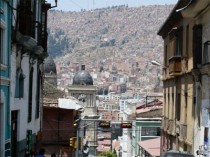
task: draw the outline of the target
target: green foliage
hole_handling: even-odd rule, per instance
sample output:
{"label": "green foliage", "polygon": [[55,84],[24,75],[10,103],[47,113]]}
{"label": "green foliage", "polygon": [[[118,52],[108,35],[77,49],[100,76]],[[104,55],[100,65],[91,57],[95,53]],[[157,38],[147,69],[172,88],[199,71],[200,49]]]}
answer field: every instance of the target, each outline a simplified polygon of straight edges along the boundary
{"label": "green foliage", "polygon": [[99,156],[110,157],[117,157],[116,153],[114,153],[110,151],[108,152],[103,152],[99,154]]}
{"label": "green foliage", "polygon": [[66,34],[65,34],[63,30],[58,30],[54,32],[56,33],[52,33],[48,28],[49,35],[48,33],[48,51],[52,57],[58,56],[60,55],[64,55],[62,54],[66,52],[65,51],[71,52],[71,49],[74,48],[75,44],[76,43],[71,43],[69,39]]}

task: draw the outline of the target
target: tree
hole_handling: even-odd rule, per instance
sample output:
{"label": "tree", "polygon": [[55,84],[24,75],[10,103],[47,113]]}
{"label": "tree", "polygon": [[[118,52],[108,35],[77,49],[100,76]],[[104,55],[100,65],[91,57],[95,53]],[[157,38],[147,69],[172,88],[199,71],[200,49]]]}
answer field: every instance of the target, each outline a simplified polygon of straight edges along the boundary
{"label": "tree", "polygon": [[114,153],[110,151],[108,152],[103,152],[98,155],[100,156],[113,157],[117,157],[116,153]]}

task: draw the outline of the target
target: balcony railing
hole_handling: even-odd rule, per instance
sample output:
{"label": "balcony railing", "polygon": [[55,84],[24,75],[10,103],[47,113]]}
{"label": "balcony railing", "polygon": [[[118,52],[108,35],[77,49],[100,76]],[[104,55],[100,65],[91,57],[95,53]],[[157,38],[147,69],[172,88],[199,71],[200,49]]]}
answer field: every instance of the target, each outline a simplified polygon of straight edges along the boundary
{"label": "balcony railing", "polygon": [[169,75],[176,76],[176,75],[180,75],[182,71],[182,64],[181,60],[182,62],[182,57],[180,56],[173,56],[173,57],[169,59]]}

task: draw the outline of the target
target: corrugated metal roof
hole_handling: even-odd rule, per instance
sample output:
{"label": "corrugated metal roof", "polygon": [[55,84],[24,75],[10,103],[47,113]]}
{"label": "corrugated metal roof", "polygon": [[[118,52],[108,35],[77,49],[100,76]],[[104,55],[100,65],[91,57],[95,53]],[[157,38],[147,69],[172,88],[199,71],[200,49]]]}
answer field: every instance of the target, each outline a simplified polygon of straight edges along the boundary
{"label": "corrugated metal roof", "polygon": [[152,139],[138,142],[139,146],[141,147],[146,151],[152,156],[160,156],[160,137],[158,138]]}

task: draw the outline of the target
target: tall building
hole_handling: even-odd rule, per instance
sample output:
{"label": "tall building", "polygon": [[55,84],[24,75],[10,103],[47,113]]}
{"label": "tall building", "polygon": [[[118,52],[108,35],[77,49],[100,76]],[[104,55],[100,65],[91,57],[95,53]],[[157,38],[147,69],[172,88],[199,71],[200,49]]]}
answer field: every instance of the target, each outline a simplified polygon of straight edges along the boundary
{"label": "tall building", "polygon": [[6,1],[0,0],[0,156],[2,157],[6,156],[10,156],[11,146],[10,140],[11,136],[10,131],[11,127],[10,118],[10,108],[9,104],[10,102],[9,98],[10,92],[10,63],[11,43],[10,44],[11,36],[11,29],[10,31],[12,21],[10,20],[11,14],[12,9],[11,9],[10,5],[12,1]]}
{"label": "tall building", "polygon": [[74,151],[75,153],[75,147],[76,143],[75,140],[70,141],[70,139],[75,139],[76,135],[76,127],[74,126],[74,122],[77,118],[79,113],[80,113],[78,109],[81,108],[77,99],[73,97],[66,97],[65,92],[57,88],[57,83],[56,79],[57,77],[56,66],[52,58],[48,58],[45,63],[44,70],[45,75],[44,79],[43,100],[43,106],[42,110],[43,116],[41,124],[42,124],[41,131],[42,138],[40,140],[41,145],[45,150],[45,154],[53,154],[53,153],[57,155],[66,154],[70,157],[75,156]]}
{"label": "tall building", "polygon": [[209,7],[210,1],[201,1],[179,0],[172,11],[169,16],[161,27],[158,33],[164,39],[164,52],[163,75],[164,103],[162,125],[162,152],[163,152],[169,149],[192,152],[195,156],[198,149],[204,149],[204,144],[208,151],[210,134],[209,131],[209,108],[210,103],[209,86],[209,66],[210,60],[208,47],[210,38],[209,29],[209,22],[210,16]]}
{"label": "tall building", "polygon": [[[47,14],[48,10],[52,8],[51,4],[50,4],[45,1],[27,0],[22,0],[18,1],[14,0],[10,5],[12,12],[10,17],[6,17],[12,22],[11,46],[12,48],[10,54],[11,63],[10,66],[10,107],[8,111],[6,111],[10,113],[9,117],[11,126],[11,157],[22,157],[27,155],[31,155],[38,151],[37,141],[39,132],[41,127],[40,123],[41,119],[41,105],[42,95],[41,90],[43,87],[42,79],[43,81],[43,65],[44,59],[48,56],[47,47]],[[6,5],[9,4],[4,1]]]}
{"label": "tall building", "polygon": [[[93,81],[92,77],[89,72],[85,70],[85,65],[81,65],[81,70],[76,73],[73,79],[73,83],[72,85],[68,87],[68,93],[69,95],[74,97],[80,101],[84,109],[84,112],[81,114],[83,118],[88,117],[93,117],[97,115],[96,100],[96,93],[97,89],[96,86],[93,85]],[[88,141],[88,145],[90,149],[89,154],[91,155],[95,155],[96,153],[96,149],[97,145],[96,144],[97,140],[96,133],[96,129],[97,123],[93,121],[87,121],[81,120],[79,126],[79,135],[80,139],[87,139]]]}
{"label": "tall building", "polygon": [[46,81],[56,87],[57,87],[57,72],[55,63],[53,59],[54,58],[48,57],[47,57],[44,63],[45,80]]}

